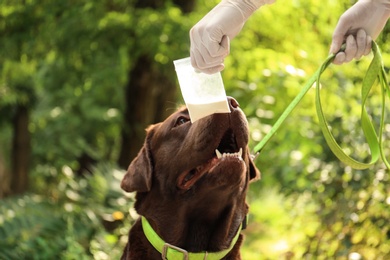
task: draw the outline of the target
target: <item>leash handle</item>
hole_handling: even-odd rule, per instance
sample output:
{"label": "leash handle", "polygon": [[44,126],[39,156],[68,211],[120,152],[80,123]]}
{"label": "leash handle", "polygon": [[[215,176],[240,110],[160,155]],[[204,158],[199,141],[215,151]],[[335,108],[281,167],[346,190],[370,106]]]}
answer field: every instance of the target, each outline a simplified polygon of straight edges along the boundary
{"label": "leash handle", "polygon": [[[321,75],[332,62],[335,56],[334,54],[329,55],[323,63],[306,83],[303,88],[278,119],[267,135],[255,146],[254,150],[255,154],[259,154],[270,139],[277,131],[285,120],[315,82],[316,92],[316,110],[322,132],[327,143],[331,150],[339,160],[355,169],[366,169],[375,164],[380,157],[388,170],[390,166],[385,156],[383,149],[383,136],[386,92],[390,99],[390,89],[388,85],[380,51],[376,43],[372,41],[372,49],[374,56],[362,82],[361,97],[362,95],[361,118],[361,126],[371,153],[371,161],[367,163],[360,162],[347,155],[339,145],[330,131],[329,126],[324,115],[321,102],[320,91],[320,79]],[[381,87],[382,99],[382,105],[380,123],[378,135],[368,115],[365,104],[372,87],[377,80]]]}

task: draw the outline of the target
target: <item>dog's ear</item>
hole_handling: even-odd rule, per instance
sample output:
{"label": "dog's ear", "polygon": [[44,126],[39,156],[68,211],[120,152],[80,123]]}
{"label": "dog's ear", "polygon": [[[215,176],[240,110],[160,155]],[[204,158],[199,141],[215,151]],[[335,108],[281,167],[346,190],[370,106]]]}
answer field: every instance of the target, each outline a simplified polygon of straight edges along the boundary
{"label": "dog's ear", "polygon": [[130,164],[124,177],[121,182],[121,188],[127,192],[146,192],[150,190],[152,185],[152,177],[153,167],[152,160],[150,152],[150,139],[153,133],[152,128],[153,127],[149,127],[147,131],[147,135],[143,146],[139,152],[137,156]]}

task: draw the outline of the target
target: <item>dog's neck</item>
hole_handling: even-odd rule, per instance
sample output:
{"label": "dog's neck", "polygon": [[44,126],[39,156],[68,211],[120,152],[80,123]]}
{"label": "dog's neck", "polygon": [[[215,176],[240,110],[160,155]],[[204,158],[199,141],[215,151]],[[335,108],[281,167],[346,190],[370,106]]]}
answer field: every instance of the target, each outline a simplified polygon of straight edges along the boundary
{"label": "dog's neck", "polygon": [[[174,206],[178,204],[173,201],[163,201],[159,206],[151,208],[143,206],[148,204],[143,202],[142,205],[136,204],[137,211],[147,219],[154,230],[164,241],[178,247],[183,248],[190,252],[199,252],[203,251],[214,252],[220,251],[229,247],[247,213],[247,206],[244,200],[237,198],[229,203],[214,203],[211,201],[205,201],[203,206],[195,208],[191,207],[176,208]],[[175,210],[171,212],[166,212],[166,208],[175,208]],[[139,197],[136,202],[140,202]]]}

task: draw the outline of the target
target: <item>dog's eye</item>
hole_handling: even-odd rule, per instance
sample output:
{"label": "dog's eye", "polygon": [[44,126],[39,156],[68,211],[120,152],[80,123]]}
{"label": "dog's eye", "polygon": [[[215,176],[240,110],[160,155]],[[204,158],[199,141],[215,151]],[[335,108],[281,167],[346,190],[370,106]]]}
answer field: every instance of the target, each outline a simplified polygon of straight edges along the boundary
{"label": "dog's eye", "polygon": [[182,125],[188,122],[189,120],[189,118],[181,116],[176,120],[176,122],[174,126],[175,127]]}

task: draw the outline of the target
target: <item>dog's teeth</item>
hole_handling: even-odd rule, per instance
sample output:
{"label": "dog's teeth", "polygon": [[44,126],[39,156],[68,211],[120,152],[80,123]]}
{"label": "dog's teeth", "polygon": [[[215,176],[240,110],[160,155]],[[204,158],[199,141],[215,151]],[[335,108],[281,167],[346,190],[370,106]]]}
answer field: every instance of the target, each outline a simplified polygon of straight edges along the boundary
{"label": "dog's teeth", "polygon": [[230,157],[236,157],[242,159],[242,148],[240,148],[240,150],[236,153],[224,153],[222,154],[217,148],[215,151],[216,154],[218,159]]}
{"label": "dog's teeth", "polygon": [[222,158],[222,155],[218,150],[217,148],[215,151],[218,159]]}

